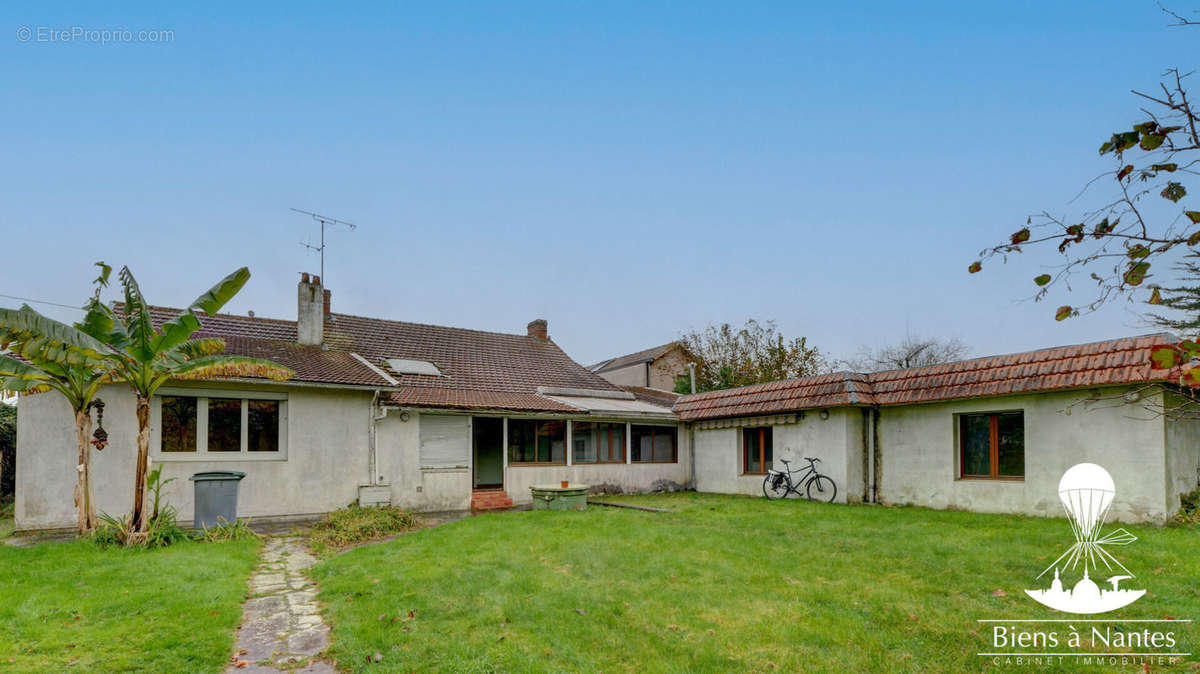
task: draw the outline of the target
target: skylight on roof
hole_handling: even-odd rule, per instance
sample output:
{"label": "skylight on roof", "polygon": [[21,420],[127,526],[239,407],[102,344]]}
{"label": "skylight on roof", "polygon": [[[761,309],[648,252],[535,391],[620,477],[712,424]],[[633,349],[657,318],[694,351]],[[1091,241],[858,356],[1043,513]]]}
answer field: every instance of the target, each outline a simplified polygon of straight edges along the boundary
{"label": "skylight on roof", "polygon": [[385,361],[393,372],[400,374],[423,375],[441,376],[441,372],[433,363],[426,361],[396,358],[386,358]]}

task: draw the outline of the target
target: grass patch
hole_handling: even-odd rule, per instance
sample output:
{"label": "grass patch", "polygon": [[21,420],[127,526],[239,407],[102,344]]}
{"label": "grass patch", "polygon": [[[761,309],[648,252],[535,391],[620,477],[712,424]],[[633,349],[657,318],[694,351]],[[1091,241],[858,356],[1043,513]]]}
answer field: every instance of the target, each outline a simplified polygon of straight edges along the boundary
{"label": "grass patch", "polygon": [[[1035,603],[1021,592],[1072,540],[1066,520],[901,508],[847,506],[688,493],[615,497],[618,501],[673,509],[667,514],[594,507],[585,512],[518,512],[474,517],[342,554],[313,567],[334,633],[333,653],[341,667],[398,671],[978,671],[992,666],[974,653],[990,649],[990,632],[976,619],[1064,617]],[[1128,527],[1140,540],[1115,552],[1151,593],[1118,615],[1125,618],[1200,618],[1200,534],[1195,527]],[[1198,651],[1198,627],[1179,626],[1179,651]],[[384,659],[378,664],[365,661],[377,651]],[[1065,671],[1077,668],[1069,658],[1060,667]]]}
{"label": "grass patch", "polygon": [[240,620],[247,579],[256,563],[259,547],[257,539],[218,544],[184,542],[157,550],[112,548],[104,550],[88,540],[68,543],[46,543],[27,549],[0,546],[0,620],[5,638],[0,639],[0,671],[64,671],[69,667],[83,671],[217,672],[223,670],[233,650],[233,633]]}
{"label": "grass patch", "polygon": [[412,513],[393,506],[363,508],[355,505],[332,512],[319,522],[313,525],[310,540],[311,547],[318,555],[344,549],[358,544],[383,538],[410,530],[419,525],[419,520]]}

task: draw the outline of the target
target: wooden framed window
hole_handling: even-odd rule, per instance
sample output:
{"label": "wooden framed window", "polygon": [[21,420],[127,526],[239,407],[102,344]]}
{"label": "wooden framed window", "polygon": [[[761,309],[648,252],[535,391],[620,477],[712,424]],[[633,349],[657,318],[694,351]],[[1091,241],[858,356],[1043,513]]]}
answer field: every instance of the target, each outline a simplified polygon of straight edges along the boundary
{"label": "wooden framed window", "polygon": [[555,420],[508,419],[509,464],[556,464],[565,465],[566,435],[566,421]]}
{"label": "wooden framed window", "polygon": [[602,463],[624,463],[625,431],[625,423],[589,422],[574,421],[572,425],[573,464]]}
{"label": "wooden framed window", "polygon": [[164,389],[151,400],[151,445],[157,461],[211,461],[256,459],[281,460],[286,458],[287,416],[287,395],[268,392]]}
{"label": "wooden framed window", "polygon": [[631,425],[631,462],[638,463],[677,463],[677,426]]}
{"label": "wooden framed window", "polygon": [[1018,480],[1024,478],[1024,431],[1023,412],[968,414],[959,415],[959,477],[973,479],[997,479]]}
{"label": "wooden framed window", "polygon": [[755,427],[742,429],[743,457],[743,474],[763,474],[772,468],[773,458],[773,427]]}

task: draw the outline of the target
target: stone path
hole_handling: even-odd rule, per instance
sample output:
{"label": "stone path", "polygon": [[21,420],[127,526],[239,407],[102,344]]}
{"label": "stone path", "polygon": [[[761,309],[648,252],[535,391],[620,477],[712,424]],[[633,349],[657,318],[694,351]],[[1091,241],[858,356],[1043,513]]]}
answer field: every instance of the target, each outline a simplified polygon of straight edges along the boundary
{"label": "stone path", "polygon": [[306,549],[304,538],[299,536],[270,536],[265,541],[261,562],[250,579],[250,599],[244,604],[242,625],[237,631],[235,656],[226,673],[291,671],[322,674],[336,672],[329,663],[312,660],[329,645],[329,628],[321,618],[316,598],[317,588],[306,572],[316,561]]}

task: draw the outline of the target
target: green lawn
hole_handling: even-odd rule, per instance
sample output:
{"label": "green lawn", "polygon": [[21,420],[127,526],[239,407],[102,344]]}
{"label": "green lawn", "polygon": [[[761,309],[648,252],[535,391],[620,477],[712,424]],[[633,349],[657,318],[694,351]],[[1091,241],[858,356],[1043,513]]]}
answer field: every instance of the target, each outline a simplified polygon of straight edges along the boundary
{"label": "green lawn", "polygon": [[[976,619],[1066,617],[1039,606],[1020,591],[1071,542],[1067,521],[908,508],[852,507],[712,495],[680,494],[611,499],[672,508],[671,515],[594,507],[585,512],[518,512],[474,517],[347,552],[313,568],[334,629],[333,655],[343,669],[501,671],[769,671],[947,671],[995,669],[975,653],[990,650],[989,629]],[[1114,550],[1152,593],[1118,614],[1126,618],[1200,618],[1200,529],[1129,527],[1141,540]],[[1180,627],[1181,651],[1196,651],[1198,628]],[[367,663],[378,652],[383,661]]]}
{"label": "green lawn", "polygon": [[220,672],[229,660],[247,586],[246,581],[257,560],[258,540],[221,543],[184,543],[158,550],[99,549],[89,542],[46,543],[27,549],[0,547],[0,671],[63,671],[69,667],[82,671]]}

